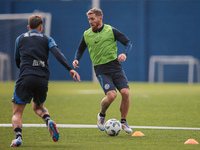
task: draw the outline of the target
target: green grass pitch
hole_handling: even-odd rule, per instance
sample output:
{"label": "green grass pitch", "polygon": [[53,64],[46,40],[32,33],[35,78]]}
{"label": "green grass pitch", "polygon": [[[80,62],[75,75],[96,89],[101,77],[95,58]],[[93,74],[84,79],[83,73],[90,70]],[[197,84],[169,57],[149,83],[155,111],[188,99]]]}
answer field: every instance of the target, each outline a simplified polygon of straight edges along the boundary
{"label": "green grass pitch", "polygon": [[[200,150],[200,144],[196,145],[185,144],[183,143],[189,139],[194,139],[200,143],[200,130],[190,130],[156,129],[151,129],[133,128],[133,131],[140,131],[146,136],[142,137],[134,137],[127,134],[123,131],[116,137],[111,137],[102,132],[97,128],[57,128],[60,132],[60,137],[59,141],[55,143],[51,138],[48,131],[43,127],[24,127],[22,132],[23,136],[23,142],[21,147],[16,149],[29,150],[52,150],[50,149],[93,150],[113,149],[136,150]],[[130,126],[147,126],[170,127],[183,127],[200,128],[200,84],[194,84],[190,85],[186,83],[157,83],[153,84],[132,82],[130,84],[130,94],[131,104],[127,120]],[[81,124],[96,125],[97,119],[97,114],[100,110],[100,103],[103,97],[105,96],[99,84],[90,82],[68,82],[64,81],[60,82],[50,81],[47,99],[44,106],[48,108],[52,120],[53,120],[58,124]],[[15,82],[0,82],[0,101],[1,105],[0,124],[11,124],[12,112],[12,99]],[[12,127],[0,127],[0,149],[4,150],[11,149],[10,147],[11,141],[15,138]],[[22,120],[24,124],[44,124],[43,120],[37,116],[35,114],[32,109],[32,105],[30,104],[25,108]],[[120,115],[119,106],[121,97],[118,91],[118,95],[116,99],[108,109],[106,119],[115,118],[120,120]]]}

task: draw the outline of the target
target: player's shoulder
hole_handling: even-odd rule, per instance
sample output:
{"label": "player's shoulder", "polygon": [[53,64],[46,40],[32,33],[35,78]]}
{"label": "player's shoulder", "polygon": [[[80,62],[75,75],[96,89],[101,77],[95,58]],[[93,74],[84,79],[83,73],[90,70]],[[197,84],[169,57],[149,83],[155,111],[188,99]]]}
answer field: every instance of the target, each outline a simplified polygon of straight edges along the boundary
{"label": "player's shoulder", "polygon": [[113,26],[108,24],[104,24],[104,28],[113,29],[114,27]]}
{"label": "player's shoulder", "polygon": [[112,29],[112,25],[106,24],[104,24],[104,27],[109,27],[110,28],[111,27]]}
{"label": "player's shoulder", "polygon": [[91,28],[88,29],[84,31],[84,35],[87,34],[89,34],[93,32]]}
{"label": "player's shoulder", "polygon": [[57,46],[57,45],[54,39],[50,36],[44,35],[47,37],[49,45],[50,45],[50,50],[51,48],[51,47],[56,46]]}
{"label": "player's shoulder", "polygon": [[23,37],[27,35],[29,33],[26,32],[21,34],[15,39],[18,39]]}
{"label": "player's shoulder", "polygon": [[20,40],[20,39],[24,38],[25,35],[26,37],[27,32],[20,34],[16,39],[17,44]]}
{"label": "player's shoulder", "polygon": [[50,36],[48,36],[44,34],[50,43],[51,42],[55,42],[54,38]]}

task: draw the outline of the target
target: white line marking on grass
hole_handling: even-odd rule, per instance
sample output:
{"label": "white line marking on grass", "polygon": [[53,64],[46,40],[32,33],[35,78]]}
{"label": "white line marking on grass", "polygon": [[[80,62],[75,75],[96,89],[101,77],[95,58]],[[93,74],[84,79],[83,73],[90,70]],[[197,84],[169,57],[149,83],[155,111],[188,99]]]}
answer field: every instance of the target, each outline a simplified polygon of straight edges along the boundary
{"label": "white line marking on grass", "polygon": [[95,90],[92,89],[88,90],[77,90],[77,93],[80,94],[103,94],[103,91],[101,90]]}
{"label": "white line marking on grass", "polygon": [[165,127],[151,126],[129,126],[132,128],[148,129],[170,129],[183,130],[200,130],[200,128],[185,127]]}
{"label": "white line marking on grass", "polygon": [[[140,129],[167,129],[182,130],[200,130],[200,128],[184,127],[166,127],[150,126],[130,126],[131,128]],[[57,124],[57,127],[64,128],[97,128],[97,125],[89,125],[73,124]],[[44,124],[23,124],[23,127],[46,127],[46,125]],[[0,124],[0,127],[12,127],[12,124]]]}

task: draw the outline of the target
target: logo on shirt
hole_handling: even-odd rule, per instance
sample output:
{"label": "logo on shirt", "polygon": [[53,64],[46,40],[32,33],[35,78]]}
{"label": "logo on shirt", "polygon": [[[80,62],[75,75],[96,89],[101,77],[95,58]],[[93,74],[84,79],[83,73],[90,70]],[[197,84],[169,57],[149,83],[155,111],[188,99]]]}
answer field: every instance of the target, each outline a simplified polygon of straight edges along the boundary
{"label": "logo on shirt", "polygon": [[43,37],[43,34],[37,33],[30,33],[30,36],[29,33],[25,33],[24,36],[25,37],[34,36],[38,36]]}
{"label": "logo on shirt", "polygon": [[37,33],[30,33],[30,36],[38,36],[43,37],[43,34]]}
{"label": "logo on shirt", "polygon": [[37,60],[33,60],[33,62],[32,66],[38,66],[45,67],[45,62],[43,61]]}
{"label": "logo on shirt", "polygon": [[29,35],[30,34],[26,33],[25,32],[24,37],[29,37]]}

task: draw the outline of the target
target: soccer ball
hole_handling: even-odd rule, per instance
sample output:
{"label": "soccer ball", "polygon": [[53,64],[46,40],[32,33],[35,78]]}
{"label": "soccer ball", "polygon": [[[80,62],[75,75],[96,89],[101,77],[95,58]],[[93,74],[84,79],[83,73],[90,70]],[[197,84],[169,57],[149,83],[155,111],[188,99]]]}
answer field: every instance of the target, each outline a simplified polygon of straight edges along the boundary
{"label": "soccer ball", "polygon": [[122,126],[119,120],[115,119],[109,119],[105,124],[104,129],[105,127],[105,131],[108,135],[112,136],[116,136],[121,132],[122,128]]}

